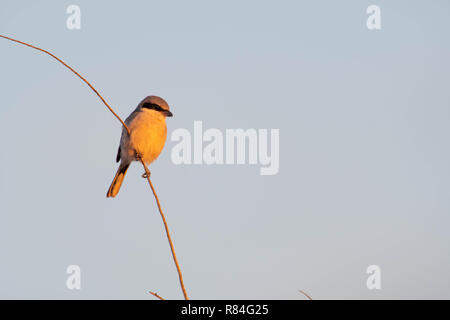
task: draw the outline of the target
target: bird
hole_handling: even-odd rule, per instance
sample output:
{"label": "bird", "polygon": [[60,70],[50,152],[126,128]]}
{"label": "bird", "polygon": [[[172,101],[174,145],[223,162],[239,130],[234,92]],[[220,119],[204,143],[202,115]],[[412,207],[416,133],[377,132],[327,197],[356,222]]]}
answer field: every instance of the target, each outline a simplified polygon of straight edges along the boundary
{"label": "bird", "polygon": [[162,151],[167,137],[166,117],[172,117],[173,115],[167,102],[163,98],[152,95],[143,99],[125,121],[125,123],[130,131],[130,135],[124,126],[122,129],[122,134],[116,158],[116,162],[120,162],[119,166],[107,194],[107,198],[114,197],[118,194],[126,173],[130,165],[134,161],[140,161],[140,158],[147,165],[155,161]]}

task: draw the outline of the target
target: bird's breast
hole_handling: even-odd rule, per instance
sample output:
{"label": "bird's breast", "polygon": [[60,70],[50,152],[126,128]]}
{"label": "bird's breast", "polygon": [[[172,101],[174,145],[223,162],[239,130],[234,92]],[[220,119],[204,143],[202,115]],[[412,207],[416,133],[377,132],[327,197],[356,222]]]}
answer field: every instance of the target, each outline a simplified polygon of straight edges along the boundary
{"label": "bird's breast", "polygon": [[126,145],[123,151],[125,152],[128,157],[134,158],[134,150],[138,151],[141,155],[145,163],[149,164],[157,158],[161,152],[164,146],[166,140],[167,134],[166,122],[164,117],[152,111],[142,111],[127,124],[131,133],[129,138],[124,141]]}

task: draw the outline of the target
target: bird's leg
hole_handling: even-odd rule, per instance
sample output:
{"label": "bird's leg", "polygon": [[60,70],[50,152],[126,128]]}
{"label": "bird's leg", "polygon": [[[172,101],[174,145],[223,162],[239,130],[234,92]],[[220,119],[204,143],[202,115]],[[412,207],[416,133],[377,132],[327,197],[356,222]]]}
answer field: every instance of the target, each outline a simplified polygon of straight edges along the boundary
{"label": "bird's leg", "polygon": [[[142,174],[142,178],[146,178],[144,179],[150,178],[150,172],[144,165],[146,172],[145,172]],[[142,161],[142,158],[141,154],[136,151],[135,150],[135,155],[136,161]]]}
{"label": "bird's leg", "polygon": [[135,152],[135,160],[137,161],[141,161],[142,157],[140,153],[136,151]]}

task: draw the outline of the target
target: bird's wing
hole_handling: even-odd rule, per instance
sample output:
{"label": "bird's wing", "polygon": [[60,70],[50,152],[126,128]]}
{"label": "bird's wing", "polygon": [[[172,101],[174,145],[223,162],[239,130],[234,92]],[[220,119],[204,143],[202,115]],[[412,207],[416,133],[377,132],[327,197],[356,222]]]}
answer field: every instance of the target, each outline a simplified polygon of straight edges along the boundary
{"label": "bird's wing", "polygon": [[116,162],[119,162],[121,158],[121,149],[120,144],[119,146],[116,158]]}
{"label": "bird's wing", "polygon": [[[121,158],[121,146],[122,142],[128,134],[125,128],[123,126],[122,128],[122,133],[120,142],[116,158],[116,162],[119,162]],[[126,118],[125,123],[128,127],[129,125],[139,113],[140,111],[139,107],[138,107]]]}

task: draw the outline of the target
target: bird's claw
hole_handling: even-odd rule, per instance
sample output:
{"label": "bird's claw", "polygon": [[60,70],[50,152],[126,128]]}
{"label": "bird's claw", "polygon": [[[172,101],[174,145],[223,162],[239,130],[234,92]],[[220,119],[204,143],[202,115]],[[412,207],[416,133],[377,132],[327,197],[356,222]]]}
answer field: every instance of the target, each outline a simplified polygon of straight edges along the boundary
{"label": "bird's claw", "polygon": [[149,171],[147,175],[147,172],[146,172],[142,174],[142,178],[143,178],[145,179],[150,178],[150,173]]}

